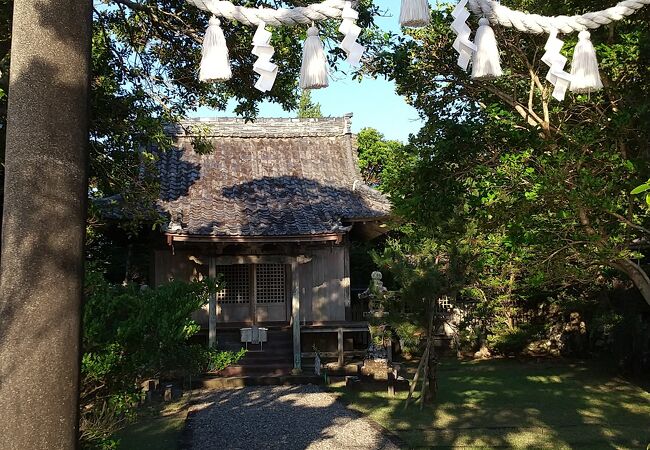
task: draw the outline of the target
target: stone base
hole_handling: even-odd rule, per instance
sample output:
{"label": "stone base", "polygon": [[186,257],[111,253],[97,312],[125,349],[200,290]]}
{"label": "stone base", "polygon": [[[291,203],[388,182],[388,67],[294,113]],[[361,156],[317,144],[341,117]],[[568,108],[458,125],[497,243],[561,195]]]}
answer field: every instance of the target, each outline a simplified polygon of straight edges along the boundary
{"label": "stone base", "polygon": [[365,359],[361,370],[362,375],[371,377],[376,380],[388,380],[388,373],[390,369],[387,359]]}

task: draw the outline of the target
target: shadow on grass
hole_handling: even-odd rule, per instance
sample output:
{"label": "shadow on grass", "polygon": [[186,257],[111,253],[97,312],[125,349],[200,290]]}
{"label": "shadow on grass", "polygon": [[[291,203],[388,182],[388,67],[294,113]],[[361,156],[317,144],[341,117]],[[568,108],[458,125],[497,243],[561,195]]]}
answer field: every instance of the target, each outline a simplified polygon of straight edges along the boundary
{"label": "shadow on grass", "polygon": [[119,450],[177,450],[179,439],[181,435],[185,421],[185,414],[177,414],[169,416],[150,418],[131,425],[120,431],[116,436],[119,441]]}
{"label": "shadow on grass", "polygon": [[650,441],[650,395],[637,386],[598,370],[595,366],[554,361],[546,361],[538,363],[503,360],[461,362],[443,361],[440,371],[438,403],[421,411],[418,405],[403,409],[406,392],[392,398],[381,392],[349,392],[342,389],[337,389],[350,406],[363,412],[387,428],[397,433],[409,446],[454,447],[497,447],[535,449],[542,448],[584,448],[595,449],[626,448],[645,448]]}
{"label": "shadow on grass", "polygon": [[136,422],[128,425],[113,436],[119,443],[117,449],[122,450],[174,450],[178,448],[192,396],[183,397],[172,403],[166,403],[156,400],[140,410]]}

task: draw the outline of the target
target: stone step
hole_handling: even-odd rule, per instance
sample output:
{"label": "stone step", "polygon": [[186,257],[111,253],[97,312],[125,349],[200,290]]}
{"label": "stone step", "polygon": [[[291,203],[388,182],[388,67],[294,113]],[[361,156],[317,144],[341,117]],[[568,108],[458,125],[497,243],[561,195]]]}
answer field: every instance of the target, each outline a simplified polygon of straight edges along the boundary
{"label": "stone step", "polygon": [[290,365],[268,364],[259,364],[250,366],[240,365],[236,365],[230,366],[216,374],[221,377],[262,376],[283,376],[290,375],[292,371],[292,367]]}
{"label": "stone step", "polygon": [[293,360],[293,353],[290,351],[277,354],[255,353],[248,352],[241,360],[240,358],[239,364],[246,363],[263,363],[267,362],[269,363],[287,361],[291,363]]}
{"label": "stone step", "polygon": [[193,382],[193,387],[203,389],[220,389],[239,388],[247,386],[284,385],[309,384],[324,384],[323,378],[310,375],[283,375],[269,376],[259,375],[257,376],[234,376],[230,377],[218,376],[208,376],[198,379]]}

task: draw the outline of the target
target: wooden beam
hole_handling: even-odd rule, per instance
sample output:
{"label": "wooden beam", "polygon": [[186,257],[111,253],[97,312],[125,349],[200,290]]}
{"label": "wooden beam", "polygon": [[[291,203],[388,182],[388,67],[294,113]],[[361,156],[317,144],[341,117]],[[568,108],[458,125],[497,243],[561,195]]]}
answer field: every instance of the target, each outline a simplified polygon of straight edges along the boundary
{"label": "wooden beam", "polygon": [[224,255],[215,257],[217,265],[255,264],[290,264],[295,261],[295,257],[280,255]]}
{"label": "wooden beam", "polygon": [[262,243],[319,242],[332,241],[336,243],[342,242],[344,234],[340,233],[336,233],[317,235],[274,236],[207,236],[185,235],[180,235],[170,233],[166,234],[169,246],[174,242],[203,243],[207,242],[224,243],[250,243],[257,242]]}
{"label": "wooden beam", "polygon": [[298,262],[294,260],[291,264],[292,294],[292,318],[291,316],[293,335],[294,372],[301,372],[301,349],[300,334],[301,333],[300,326],[300,296],[299,275],[298,270],[299,266]]}
{"label": "wooden beam", "polygon": [[316,328],[302,327],[302,333],[335,333],[339,331],[339,329],[345,332],[368,332],[368,327],[367,325],[364,327],[322,327]]}
{"label": "wooden beam", "polygon": [[[213,349],[216,345],[216,337],[217,315],[216,293],[210,293],[209,302],[209,347]],[[209,257],[209,278],[213,280],[216,278],[216,262],[214,257]]]}

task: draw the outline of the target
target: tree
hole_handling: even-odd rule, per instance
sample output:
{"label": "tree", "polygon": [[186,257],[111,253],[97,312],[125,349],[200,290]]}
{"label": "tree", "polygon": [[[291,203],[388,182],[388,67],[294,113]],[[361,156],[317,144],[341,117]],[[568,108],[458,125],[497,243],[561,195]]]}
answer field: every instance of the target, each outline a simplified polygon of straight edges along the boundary
{"label": "tree", "polygon": [[364,128],[358,133],[357,137],[359,164],[364,181],[371,186],[375,186],[381,189],[382,176],[384,172],[394,169],[393,165],[397,163],[396,157],[401,151],[402,145],[399,141],[391,140],[386,140],[380,132],[373,128]]}
{"label": "tree", "polygon": [[83,448],[114,448],[114,433],[136,415],[137,406],[142,399],[141,383],[149,379],[189,377],[210,370],[218,371],[240,359],[246,351],[221,352],[191,342],[191,338],[199,332],[200,326],[190,319],[192,313],[207,304],[209,293],[219,289],[219,283],[207,280],[188,283],[173,281],[154,288],[143,289],[137,284],[113,285],[104,280],[104,275],[92,268],[87,271],[85,286],[83,349],[81,368],[81,420],[80,435]]}
{"label": "tree", "polygon": [[312,102],[311,97],[311,90],[303,90],[300,97],[298,109],[298,118],[319,118],[323,117],[321,111],[321,104]]}
{"label": "tree", "polygon": [[[545,38],[496,27],[507,76],[495,81],[474,81],[456,66],[456,55],[450,50],[454,37],[450,31],[448,10],[433,12],[430,28],[408,31],[414,39],[398,39],[391,51],[378,54],[371,71],[395,79],[398,89],[427,121],[425,127],[400,156],[404,167],[383,181],[399,213],[417,225],[420,234],[433,239],[457,234],[456,239],[473,239],[479,252],[474,259],[483,282],[498,271],[486,265],[487,261],[499,262],[503,286],[523,284],[538,290],[594,285],[609,268],[627,275],[650,305],[650,279],[641,263],[650,235],[647,212],[630,191],[648,177],[647,143],[650,138],[648,98],[650,45],[648,19],[650,12],[646,9],[629,19],[591,33],[598,50],[606,89],[590,95],[569,94],[562,104],[551,99],[551,86],[543,80],[547,67],[540,63]],[[581,2],[563,1],[515,2],[508,6],[546,14],[572,14],[582,12]],[[576,36],[566,37],[565,54],[570,57]],[[590,10],[611,5],[601,1],[589,4]]]}

